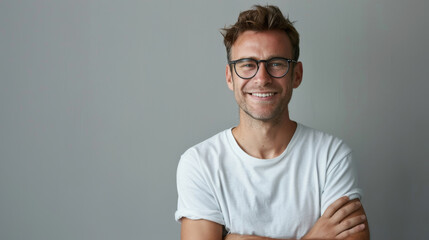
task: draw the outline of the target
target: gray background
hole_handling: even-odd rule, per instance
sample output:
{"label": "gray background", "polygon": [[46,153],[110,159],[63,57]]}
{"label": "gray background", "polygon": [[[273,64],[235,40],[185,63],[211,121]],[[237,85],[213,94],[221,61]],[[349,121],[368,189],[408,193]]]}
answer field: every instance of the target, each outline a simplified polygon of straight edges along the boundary
{"label": "gray background", "polygon": [[[224,129],[237,124],[238,110],[231,92],[227,89],[224,76],[226,57],[219,29],[234,22],[240,11],[248,9],[255,1],[72,1],[30,1],[0,0],[0,240],[41,239],[179,239],[179,225],[173,219],[176,203],[175,171],[180,154],[189,147]],[[343,138],[354,149],[361,185],[365,192],[363,202],[368,215],[372,239],[429,239],[428,175],[428,108],[425,94],[429,89],[428,45],[429,39],[428,0],[361,1],[268,1],[277,5],[294,20],[300,33],[304,76],[303,84],[295,92],[290,108],[293,119]]]}

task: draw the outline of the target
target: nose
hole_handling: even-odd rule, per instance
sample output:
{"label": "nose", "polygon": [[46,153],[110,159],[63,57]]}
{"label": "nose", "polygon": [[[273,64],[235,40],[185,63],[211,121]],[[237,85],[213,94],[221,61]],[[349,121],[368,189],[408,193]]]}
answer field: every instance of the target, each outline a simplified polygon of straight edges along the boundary
{"label": "nose", "polygon": [[265,86],[272,83],[272,79],[270,75],[269,75],[267,71],[266,64],[265,62],[260,62],[259,64],[259,68],[257,73],[254,77],[253,79],[261,86]]}

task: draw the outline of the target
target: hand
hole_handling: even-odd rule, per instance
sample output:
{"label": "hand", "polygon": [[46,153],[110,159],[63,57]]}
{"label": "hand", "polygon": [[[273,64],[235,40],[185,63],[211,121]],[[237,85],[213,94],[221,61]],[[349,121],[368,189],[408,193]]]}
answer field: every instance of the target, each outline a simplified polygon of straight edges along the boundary
{"label": "hand", "polygon": [[347,237],[353,234],[364,230],[365,226],[364,222],[366,218],[365,215],[361,215],[349,217],[350,215],[361,208],[361,204],[360,201],[349,201],[349,197],[341,197],[333,203],[328,207],[323,215],[319,218],[315,224],[310,230],[302,239],[342,239]]}

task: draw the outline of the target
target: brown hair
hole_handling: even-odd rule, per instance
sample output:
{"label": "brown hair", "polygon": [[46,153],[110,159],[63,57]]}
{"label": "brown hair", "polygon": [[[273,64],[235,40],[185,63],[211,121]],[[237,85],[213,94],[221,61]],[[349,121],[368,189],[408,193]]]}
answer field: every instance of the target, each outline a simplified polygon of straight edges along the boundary
{"label": "brown hair", "polygon": [[270,5],[265,6],[255,5],[254,4],[253,9],[241,12],[236,23],[232,26],[223,28],[221,32],[224,38],[224,43],[226,48],[228,61],[230,60],[231,48],[235,41],[236,41],[240,34],[248,30],[258,31],[273,30],[283,30],[288,36],[291,42],[292,48],[293,59],[298,61],[299,55],[299,34],[289,19],[284,17],[282,13],[278,7]]}

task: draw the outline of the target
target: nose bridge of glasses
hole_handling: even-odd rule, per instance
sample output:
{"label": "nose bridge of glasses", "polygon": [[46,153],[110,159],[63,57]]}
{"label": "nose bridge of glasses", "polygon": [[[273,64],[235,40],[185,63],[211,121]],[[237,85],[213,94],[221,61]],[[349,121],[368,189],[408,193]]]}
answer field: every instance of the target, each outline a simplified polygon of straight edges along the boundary
{"label": "nose bridge of glasses", "polygon": [[[269,81],[267,82],[271,81],[271,73],[269,72],[268,63],[269,60],[255,60],[257,63],[257,70],[254,75],[254,77],[257,79],[265,81],[263,82]],[[261,67],[260,64],[260,63],[263,63]],[[263,68],[263,70],[260,69]]]}
{"label": "nose bridge of glasses", "polygon": [[265,71],[265,73],[269,74],[268,61],[270,60],[255,60],[257,63],[257,72],[254,74],[258,74],[256,73],[260,72],[260,63],[264,63],[262,64]]}

